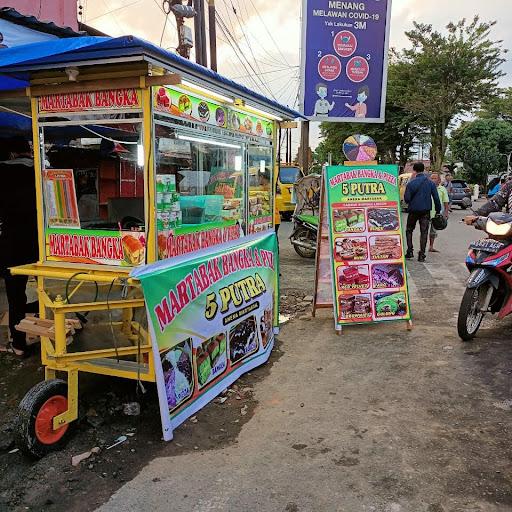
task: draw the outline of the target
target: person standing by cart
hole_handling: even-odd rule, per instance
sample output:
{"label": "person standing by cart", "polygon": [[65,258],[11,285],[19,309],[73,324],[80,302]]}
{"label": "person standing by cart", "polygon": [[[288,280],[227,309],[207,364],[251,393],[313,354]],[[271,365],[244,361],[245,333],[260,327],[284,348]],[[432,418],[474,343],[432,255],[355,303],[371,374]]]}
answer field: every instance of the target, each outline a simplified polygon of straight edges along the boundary
{"label": "person standing by cart", "polygon": [[2,181],[2,188],[0,192],[0,277],[4,278],[9,310],[9,328],[12,341],[6,347],[0,347],[0,351],[22,357],[27,355],[26,333],[16,331],[16,325],[24,318],[29,309],[35,312],[37,303],[30,304],[27,308],[26,286],[29,278],[25,276],[15,276],[10,273],[9,268],[20,265],[36,262],[38,258],[37,217],[34,163],[29,143],[23,137],[12,137],[7,144],[7,148],[10,153],[10,159],[0,163],[0,174]]}

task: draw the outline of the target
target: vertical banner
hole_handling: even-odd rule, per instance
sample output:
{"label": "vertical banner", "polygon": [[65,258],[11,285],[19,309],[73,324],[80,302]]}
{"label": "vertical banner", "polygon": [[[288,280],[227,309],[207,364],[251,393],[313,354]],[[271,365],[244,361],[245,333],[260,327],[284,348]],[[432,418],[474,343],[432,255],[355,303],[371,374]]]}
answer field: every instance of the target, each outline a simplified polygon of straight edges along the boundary
{"label": "vertical banner", "polygon": [[374,123],[384,122],[385,112],[391,0],[372,0],[350,1],[328,0],[303,0],[303,11],[301,71],[301,101],[302,113],[312,121],[334,121]]}
{"label": "vertical banner", "polygon": [[398,182],[398,167],[393,165],[347,167],[337,166],[327,167],[325,183],[328,209],[335,319],[336,329],[345,324],[411,319],[404,255]]}
{"label": "vertical banner", "polygon": [[148,312],[155,364],[164,438],[170,441],[174,429],[212,400],[242,375],[267,361],[273,348],[278,292],[277,283],[278,269],[276,234],[255,235],[193,254],[166,260],[135,270],[131,275],[141,280]]}

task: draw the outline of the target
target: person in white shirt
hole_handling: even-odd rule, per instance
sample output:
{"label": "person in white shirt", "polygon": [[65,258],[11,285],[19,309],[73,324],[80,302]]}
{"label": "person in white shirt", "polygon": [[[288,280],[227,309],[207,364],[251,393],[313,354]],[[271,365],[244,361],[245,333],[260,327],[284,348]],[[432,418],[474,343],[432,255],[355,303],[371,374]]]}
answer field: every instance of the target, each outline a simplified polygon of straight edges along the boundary
{"label": "person in white shirt", "polygon": [[330,102],[326,99],[328,94],[328,90],[327,86],[323,83],[318,83],[316,86],[316,92],[319,97],[315,104],[314,116],[319,117],[328,117],[335,105],[335,102]]}

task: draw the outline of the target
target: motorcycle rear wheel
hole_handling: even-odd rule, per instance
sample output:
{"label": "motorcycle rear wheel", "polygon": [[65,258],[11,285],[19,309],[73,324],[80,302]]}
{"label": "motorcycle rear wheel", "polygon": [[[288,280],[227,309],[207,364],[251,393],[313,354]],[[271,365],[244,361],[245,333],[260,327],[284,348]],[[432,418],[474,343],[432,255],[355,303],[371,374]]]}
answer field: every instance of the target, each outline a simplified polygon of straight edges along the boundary
{"label": "motorcycle rear wheel", "polygon": [[464,342],[469,342],[475,337],[479,329],[485,313],[481,311],[480,307],[481,299],[486,296],[489,284],[488,284],[472,289],[467,288],[464,294],[459,311],[457,327],[459,336]]}
{"label": "motorcycle rear wheel", "polygon": [[[316,237],[314,237],[311,231],[307,229],[303,228],[298,230],[294,238],[302,242],[312,242],[316,246]],[[294,249],[299,256],[310,259],[315,257],[316,250],[310,249],[300,246],[293,244],[293,240],[292,242]]]}

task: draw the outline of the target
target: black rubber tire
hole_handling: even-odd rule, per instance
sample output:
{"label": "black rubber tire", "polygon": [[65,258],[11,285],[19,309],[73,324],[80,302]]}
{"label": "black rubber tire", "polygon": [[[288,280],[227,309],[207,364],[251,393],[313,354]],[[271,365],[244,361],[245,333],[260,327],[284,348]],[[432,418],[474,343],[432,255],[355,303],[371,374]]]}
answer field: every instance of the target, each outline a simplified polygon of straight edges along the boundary
{"label": "black rubber tire", "polygon": [[[298,246],[293,244],[294,249],[298,255],[304,258],[309,259],[314,258],[316,254],[316,250],[312,250]],[[311,231],[304,229],[299,229],[296,234],[296,238],[300,238],[313,239],[311,235]],[[315,242],[316,244],[316,239]]]}
{"label": "black rubber tire", "polygon": [[35,423],[36,417],[42,405],[53,396],[60,395],[67,397],[67,391],[68,387],[65,381],[58,379],[53,379],[38,383],[28,391],[20,403],[18,409],[18,413],[15,421],[14,434],[16,446],[24,453],[34,458],[39,459],[53,451],[57,451],[65,445],[71,435],[75,422],[69,424],[67,431],[61,439],[55,443],[50,445],[44,444],[37,439],[35,431]]}
{"label": "black rubber tire", "polygon": [[457,324],[458,334],[462,341],[467,342],[472,341],[476,335],[480,327],[484,314],[481,318],[476,329],[472,333],[468,332],[467,321],[468,316],[470,313],[473,305],[475,289],[466,289],[461,304],[459,311]]}

